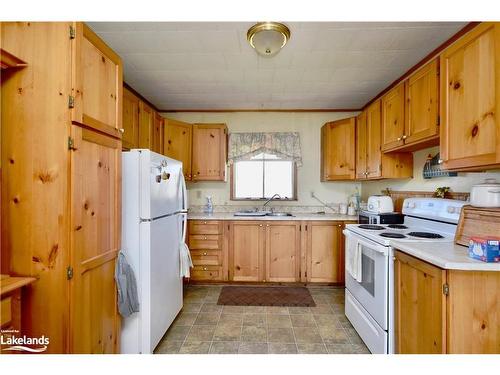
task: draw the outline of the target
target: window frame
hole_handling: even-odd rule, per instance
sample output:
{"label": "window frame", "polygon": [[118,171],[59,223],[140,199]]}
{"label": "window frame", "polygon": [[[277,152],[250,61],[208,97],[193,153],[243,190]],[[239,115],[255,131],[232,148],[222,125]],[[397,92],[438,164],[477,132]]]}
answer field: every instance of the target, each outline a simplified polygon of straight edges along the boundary
{"label": "window frame", "polygon": [[[270,198],[236,198],[234,194],[235,193],[234,184],[235,183],[234,178],[234,163],[230,163],[230,201],[248,201],[265,202]],[[292,174],[293,178],[293,184],[292,188],[293,196],[292,198],[284,199],[273,199],[273,201],[281,201],[285,202],[290,201],[298,201],[297,188],[297,163],[293,161],[293,170]]]}

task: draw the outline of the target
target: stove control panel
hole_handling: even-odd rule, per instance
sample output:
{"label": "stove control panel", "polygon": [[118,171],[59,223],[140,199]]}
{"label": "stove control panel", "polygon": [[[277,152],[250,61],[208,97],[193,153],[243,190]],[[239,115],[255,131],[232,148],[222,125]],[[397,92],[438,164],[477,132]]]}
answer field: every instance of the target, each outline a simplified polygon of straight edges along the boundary
{"label": "stove control panel", "polygon": [[403,203],[403,214],[416,217],[441,221],[452,223],[458,223],[462,206],[466,204],[466,202],[457,200],[434,198],[407,198]]}

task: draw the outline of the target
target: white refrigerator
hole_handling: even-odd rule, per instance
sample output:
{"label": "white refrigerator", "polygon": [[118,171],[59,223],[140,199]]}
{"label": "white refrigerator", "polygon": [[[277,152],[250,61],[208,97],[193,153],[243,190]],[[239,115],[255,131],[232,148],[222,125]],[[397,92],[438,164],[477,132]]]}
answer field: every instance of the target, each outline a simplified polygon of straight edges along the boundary
{"label": "white refrigerator", "polygon": [[121,341],[121,353],[152,353],[155,348],[181,309],[183,304],[182,291],[182,278],[180,274],[180,243],[185,241],[187,218],[187,198],[185,181],[182,172],[182,163],[146,149],[135,149],[122,153],[122,249],[135,274],[140,306],[140,311],[122,320]]}

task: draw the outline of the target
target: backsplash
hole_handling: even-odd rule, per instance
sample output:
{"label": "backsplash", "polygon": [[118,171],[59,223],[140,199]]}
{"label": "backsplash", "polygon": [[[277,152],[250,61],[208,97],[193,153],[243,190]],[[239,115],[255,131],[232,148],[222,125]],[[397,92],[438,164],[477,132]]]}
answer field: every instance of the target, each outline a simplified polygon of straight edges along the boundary
{"label": "backsplash", "polygon": [[[320,205],[316,206],[301,206],[295,205],[293,206],[277,205],[273,203],[267,206],[267,208],[274,208],[275,211],[282,211],[296,213],[315,213],[324,211],[326,213],[339,213],[339,204],[333,204],[328,208]],[[244,210],[248,210],[252,206],[246,205],[213,205],[213,212],[218,213],[230,213]],[[205,206],[203,205],[192,205],[188,208],[190,213],[203,213]],[[253,206],[260,208],[262,207],[262,204],[256,204]]]}

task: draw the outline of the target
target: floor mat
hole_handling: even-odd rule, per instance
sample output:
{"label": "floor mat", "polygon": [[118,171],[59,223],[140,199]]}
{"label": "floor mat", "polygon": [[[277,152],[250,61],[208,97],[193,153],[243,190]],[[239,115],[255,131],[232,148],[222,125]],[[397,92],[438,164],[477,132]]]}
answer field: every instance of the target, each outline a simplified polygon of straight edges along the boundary
{"label": "floor mat", "polygon": [[222,305],[251,306],[290,306],[315,307],[316,305],[308,289],[304,287],[274,286],[259,287],[249,286],[224,286],[221,291],[217,304]]}

